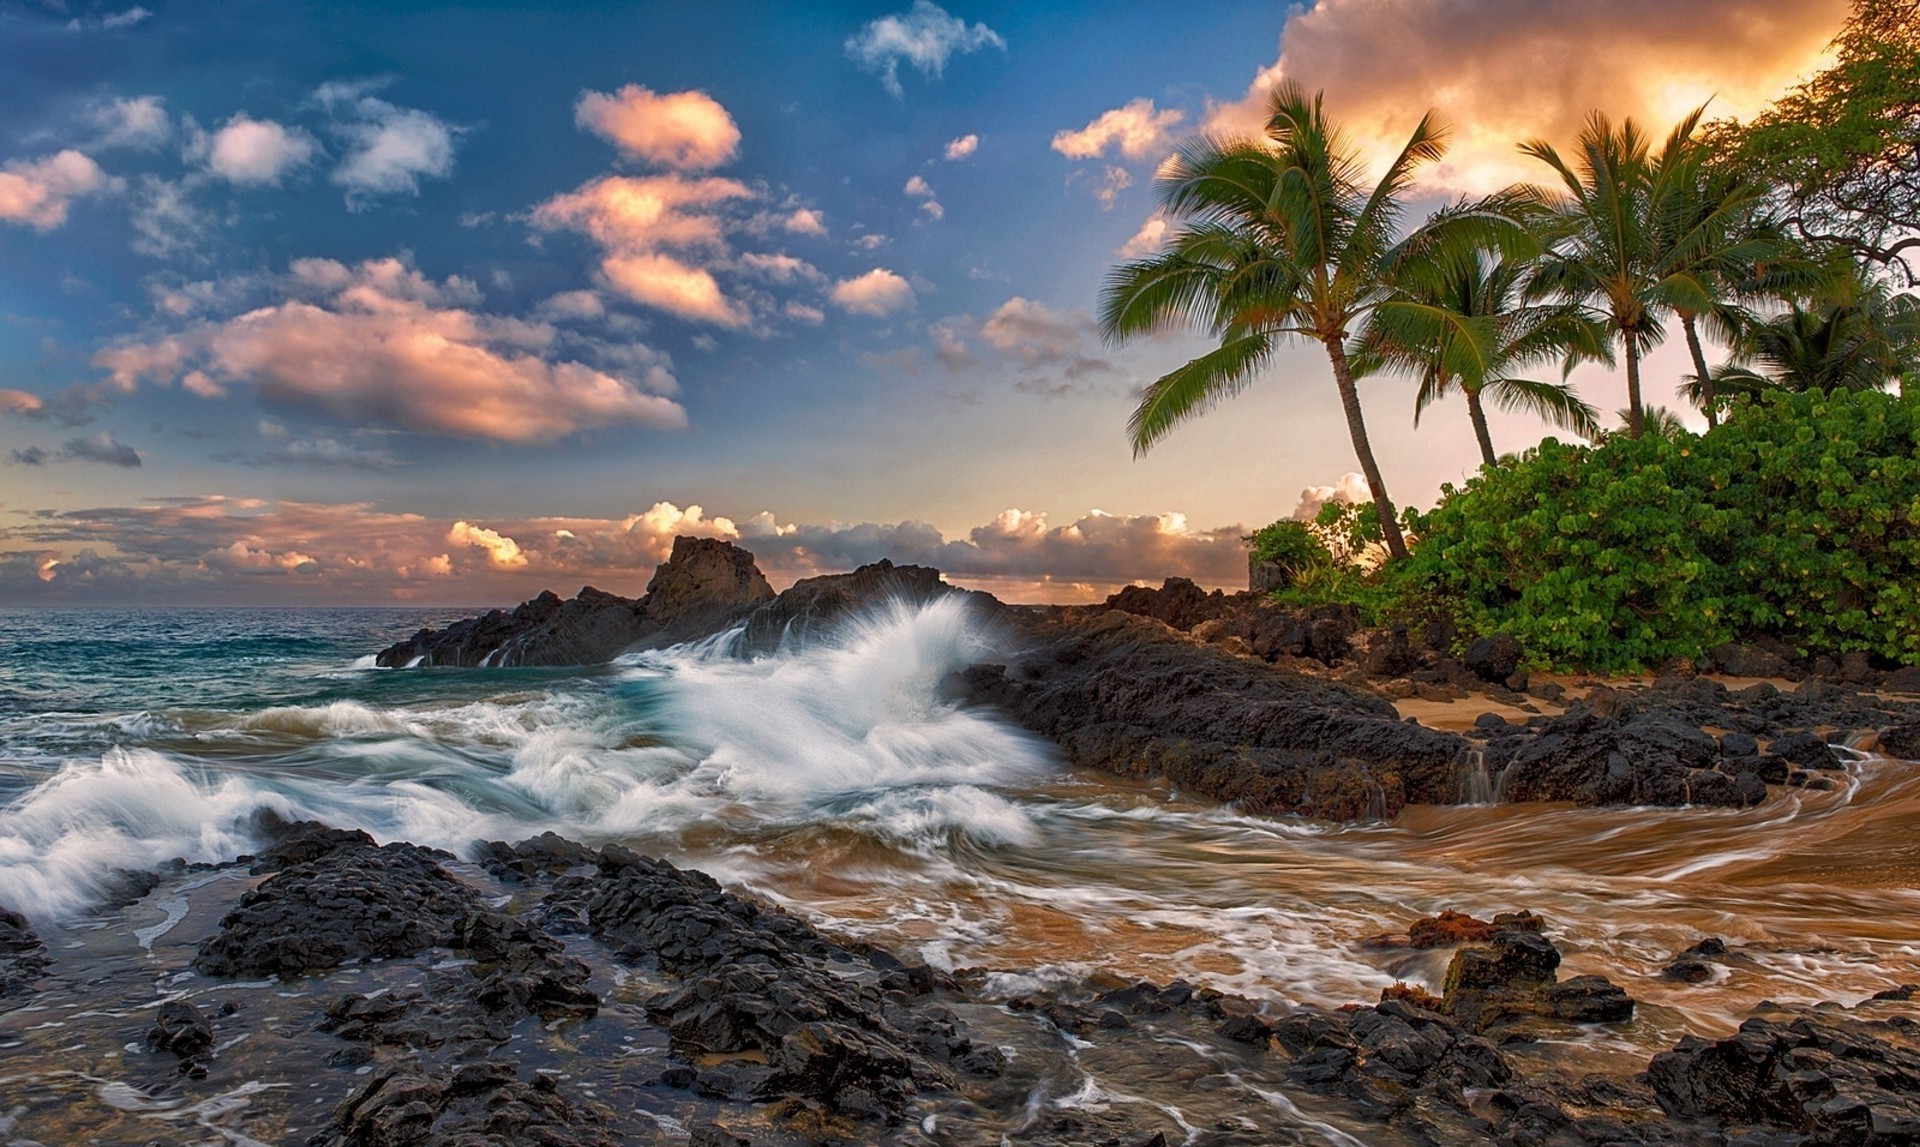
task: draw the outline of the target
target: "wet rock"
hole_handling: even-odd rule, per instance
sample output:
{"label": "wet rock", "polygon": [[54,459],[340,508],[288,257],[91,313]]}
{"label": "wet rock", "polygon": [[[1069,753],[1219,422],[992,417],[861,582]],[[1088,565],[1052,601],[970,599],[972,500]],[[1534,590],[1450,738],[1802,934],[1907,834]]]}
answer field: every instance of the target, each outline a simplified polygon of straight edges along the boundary
{"label": "wet rock", "polygon": [[214,1030],[211,1022],[197,1006],[186,1000],[175,1000],[164,1004],[159,1008],[155,1023],[146,1036],[147,1045],[155,1050],[172,1054],[178,1059],[180,1073],[203,1078],[208,1072],[202,1061],[212,1053],[214,1042]]}
{"label": "wet rock", "polygon": [[1662,974],[1664,978],[1684,983],[1695,984],[1704,983],[1712,978],[1713,972],[1712,966],[1704,961],[1696,959],[1682,958],[1675,960],[1663,969]]}
{"label": "wet rock", "polygon": [[1720,736],[1719,741],[1720,751],[1723,757],[1732,758],[1754,757],[1759,754],[1759,743],[1752,735],[1738,732],[1728,732]]}
{"label": "wet rock", "polygon": [[720,540],[678,537],[668,560],[657,568],[644,597],[634,600],[586,586],[570,601],[547,591],[510,611],[500,610],[454,622],[441,630],[425,629],[375,655],[381,666],[553,666],[602,663],[637,645],[686,640],[716,631],[775,596],[748,551]]}
{"label": "wet rock", "polygon": [[1077,765],[1139,776],[1162,776],[1185,791],[1233,802],[1258,813],[1296,813],[1340,819],[1392,815],[1407,802],[1452,803],[1458,796],[1465,739],[1401,722],[1391,705],[1376,695],[1256,663],[1193,643],[1153,622],[1114,610],[1094,616],[1046,618],[1028,629],[1029,652],[1011,667],[977,666],[958,677],[958,689],[968,699],[998,705],[1023,726],[1055,739]]}
{"label": "wet rock", "polygon": [[1889,756],[1909,760],[1920,760],[1920,723],[1895,725],[1881,730],[1879,734],[1880,751]]}
{"label": "wet rock", "polygon": [[1521,1021],[1540,1019],[1579,1024],[1620,1021],[1631,1017],[1634,1004],[1624,991],[1599,976],[1580,976],[1564,982],[1556,981],[1561,953],[1541,932],[1516,928],[1499,931],[1490,946],[1466,948],[1456,953],[1445,974],[1443,993],[1444,1011],[1468,1031],[1485,1033],[1512,1028],[1524,1032]]}
{"label": "wet rock", "polygon": [[1672,1117],[1718,1124],[1755,1126],[1804,1135],[1811,1144],[1909,1143],[1920,1137],[1920,1053],[1915,1050],[1911,1025],[1862,1020],[1826,1012],[1788,1019],[1753,1017],[1731,1036],[1715,1041],[1691,1036],[1651,1060],[1646,1074],[1660,1107]]}
{"label": "wet rock", "polygon": [[193,965],[202,973],[213,976],[295,974],[335,967],[354,960],[415,955],[431,947],[450,945],[461,922],[482,907],[473,891],[439,865],[434,852],[401,842],[374,848],[370,840],[348,838],[312,859],[287,866],[245,895],[220,924],[218,932],[201,945]]}
{"label": "wet rock", "polygon": [[1768,747],[1768,753],[1804,768],[1822,770],[1840,770],[1844,767],[1839,757],[1824,739],[1810,732],[1795,732],[1775,738]]}
{"label": "wet rock", "polygon": [[752,1147],[752,1140],[729,1129],[713,1123],[695,1123],[689,1127],[689,1147]]}
{"label": "wet rock", "polygon": [[1540,932],[1544,924],[1539,916],[1527,911],[1497,914],[1492,921],[1478,919],[1468,914],[1448,909],[1435,916],[1418,918],[1404,935],[1382,934],[1363,941],[1364,946],[1377,948],[1396,947],[1426,949],[1490,942],[1500,931],[1513,930]]}
{"label": "wet rock", "polygon": [[748,653],[769,652],[788,642],[803,642],[828,631],[852,615],[869,608],[893,602],[916,605],[947,596],[961,595],[980,609],[991,610],[999,606],[989,595],[960,590],[944,582],[938,569],[913,565],[897,566],[885,559],[848,573],[805,578],[747,616],[739,648]]}
{"label": "wet rock", "polygon": [[381,1069],[336,1108],[330,1128],[310,1141],[317,1147],[520,1147],[526,1143],[547,1147],[617,1147],[621,1140],[608,1129],[613,1114],[597,1103],[563,1097],[553,1076],[536,1074],[530,1082],[520,1082],[516,1064],[505,1060],[492,1060],[434,1069],[411,1063]]}
{"label": "wet rock", "polygon": [[29,927],[28,922],[22,914],[0,907],[0,999],[29,994],[51,963],[45,945]]}
{"label": "wet rock", "polygon": [[1484,682],[1503,682],[1515,674],[1519,667],[1523,652],[1518,640],[1509,634],[1499,633],[1475,641],[1469,647],[1463,660],[1467,668]]}

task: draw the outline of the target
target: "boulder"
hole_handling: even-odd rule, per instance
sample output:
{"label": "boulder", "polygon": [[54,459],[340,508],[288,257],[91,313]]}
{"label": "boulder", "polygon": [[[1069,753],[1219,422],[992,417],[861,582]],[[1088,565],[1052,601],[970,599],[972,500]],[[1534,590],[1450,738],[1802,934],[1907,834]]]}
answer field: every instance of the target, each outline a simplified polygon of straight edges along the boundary
{"label": "boulder", "polygon": [[1521,1031],[1522,1021],[1541,1020],[1580,1024],[1624,1021],[1633,1015],[1634,1003],[1623,990],[1599,976],[1583,975],[1563,982],[1556,980],[1561,954],[1544,934],[1528,927],[1499,930],[1488,947],[1468,947],[1456,953],[1444,976],[1443,1010],[1466,1030],[1478,1033]]}
{"label": "boulder", "polygon": [[28,994],[51,963],[45,945],[30,928],[26,917],[0,906],[0,999]]}
{"label": "boulder", "polygon": [[1483,681],[1491,683],[1502,683],[1514,675],[1519,668],[1523,653],[1519,641],[1509,634],[1499,633],[1475,641],[1469,647],[1463,660],[1467,668]]}

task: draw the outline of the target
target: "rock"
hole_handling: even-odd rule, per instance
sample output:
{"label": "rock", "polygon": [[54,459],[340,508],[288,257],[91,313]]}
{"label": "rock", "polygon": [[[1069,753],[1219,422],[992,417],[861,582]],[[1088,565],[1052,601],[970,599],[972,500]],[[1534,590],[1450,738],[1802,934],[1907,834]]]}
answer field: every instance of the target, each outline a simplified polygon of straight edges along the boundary
{"label": "rock", "polygon": [[30,928],[25,916],[0,906],[0,999],[29,994],[51,963],[45,945]]}
{"label": "rock", "polygon": [[1920,723],[1894,725],[1883,729],[1879,733],[1880,751],[1889,756],[1909,760],[1920,760]]}
{"label": "rock", "polygon": [[678,537],[668,560],[657,568],[645,596],[637,601],[588,587],[566,602],[549,590],[510,611],[499,610],[455,622],[440,630],[426,629],[376,655],[376,664],[395,668],[417,665],[478,667],[553,666],[602,663],[637,645],[685,640],[715,632],[775,596],[749,552],[720,540]]}
{"label": "rock", "polygon": [[1405,946],[1424,949],[1491,942],[1500,931],[1513,930],[1539,932],[1543,926],[1542,919],[1530,912],[1500,913],[1491,921],[1480,920],[1468,914],[1450,910],[1444,910],[1436,916],[1420,918],[1412,923],[1405,938]]}
{"label": "rock", "polygon": [[1738,732],[1728,732],[1719,737],[1719,746],[1722,756],[1731,758],[1752,757],[1759,754],[1759,743],[1753,736]]}
{"label": "rock", "polygon": [[401,842],[376,848],[364,834],[354,834],[314,858],[284,868],[244,896],[220,924],[218,933],[201,944],[193,966],[207,976],[294,974],[331,968],[352,960],[415,955],[431,947],[451,945],[461,921],[482,907],[474,892],[439,865],[437,853]]}
{"label": "rock", "polygon": [[1690,984],[1704,983],[1712,978],[1712,966],[1703,961],[1695,959],[1677,959],[1663,970],[1662,974],[1664,978]]}
{"label": "rock", "polygon": [[920,604],[946,596],[963,595],[980,609],[997,609],[998,603],[988,595],[960,590],[944,582],[938,570],[920,566],[897,566],[884,559],[846,574],[828,575],[802,579],[771,601],[747,614],[740,650],[750,653],[770,652],[787,642],[803,642],[828,631],[860,611],[891,603]]}
{"label": "rock", "polygon": [[1730,643],[1715,648],[1711,653],[1712,662],[1718,671],[1728,676],[1750,678],[1788,678],[1793,672],[1792,667],[1784,657],[1758,646]]}
{"label": "rock", "polygon": [[729,1129],[713,1123],[695,1123],[689,1126],[690,1139],[688,1147],[752,1147],[752,1141],[748,1138],[738,1134]]}
{"label": "rock", "polygon": [[1486,1033],[1511,1028],[1519,1021],[1539,1019],[1570,1023],[1617,1022],[1631,1017],[1635,1005],[1624,991],[1599,976],[1581,976],[1559,983],[1556,976],[1561,957],[1557,948],[1540,931],[1509,927],[1498,932],[1488,947],[1468,947],[1456,953],[1444,976],[1443,1010],[1469,1032]]}
{"label": "rock", "polygon": [[1371,677],[1398,677],[1418,667],[1419,662],[1413,651],[1406,626],[1397,626],[1387,630],[1377,631],[1369,638],[1363,662],[1365,672]]}
{"label": "rock", "polygon": [[1061,615],[1041,619],[1024,629],[1028,651],[1010,667],[976,666],[955,678],[955,691],[974,702],[997,705],[1022,726],[1055,739],[1076,765],[1138,776],[1162,776],[1187,791],[1230,802],[1260,814],[1297,813],[1339,819],[1392,815],[1407,802],[1454,803],[1468,743],[1455,735],[1403,723],[1390,704],[1377,695],[1231,656],[1216,648],[1196,645],[1158,623],[1115,610],[1090,617]]}
{"label": "rock", "polygon": [[1514,675],[1524,654],[1517,639],[1506,633],[1498,633],[1473,642],[1469,647],[1463,660],[1467,668],[1482,680],[1488,682],[1502,682]]}
{"label": "rock", "polygon": [[173,1054],[179,1061],[179,1072],[203,1078],[208,1071],[200,1061],[211,1053],[214,1043],[213,1024],[195,1004],[184,1000],[175,1000],[161,1005],[155,1023],[146,1036],[147,1045],[156,1050]]}
{"label": "rock", "polygon": [[1881,683],[1881,688],[1890,692],[1913,694],[1920,693],[1920,666],[1908,665],[1893,670],[1887,673]]}
{"label": "rock", "polygon": [[1186,577],[1169,577],[1158,590],[1142,586],[1127,586],[1106,599],[1105,608],[1153,618],[1180,630],[1193,630],[1199,623],[1220,620],[1229,607],[1226,595],[1216,590],[1209,594]]}
{"label": "rock", "polygon": [[1920,1139],[1920,1053],[1915,1050],[1909,1029],[1830,1014],[1806,1015],[1787,1021],[1757,1017],[1744,1022],[1736,1033],[1719,1041],[1686,1036],[1674,1049],[1654,1056],[1646,1073],[1660,1107],[1675,1118],[1760,1127],[1805,1135],[1815,1144],[1894,1143]]}
{"label": "rock", "polygon": [[1475,719],[1474,726],[1479,729],[1488,730],[1504,729],[1509,724],[1505,717],[1495,712],[1480,713]]}
{"label": "rock", "polygon": [[[1536,734],[1514,745],[1506,767],[1504,789],[1507,800],[1567,800],[1582,804],[1639,804],[1670,805],[1741,802],[1728,777],[1724,792],[1703,790],[1699,773],[1717,762],[1720,750],[1713,738],[1676,720],[1652,714],[1621,720],[1604,716],[1597,710],[1575,710],[1550,721]],[[1490,755],[1488,769],[1496,767]]]}
{"label": "rock", "polygon": [[519,1082],[517,1065],[503,1059],[432,1069],[411,1062],[381,1069],[336,1108],[330,1127],[311,1141],[316,1147],[399,1147],[403,1145],[458,1147],[520,1147],[526,1143],[549,1147],[617,1147],[621,1140],[607,1128],[613,1114],[595,1102],[564,1099],[553,1075],[535,1075],[531,1083]]}
{"label": "rock", "polygon": [[1768,753],[1805,768],[1821,770],[1840,770],[1844,768],[1842,762],[1825,740],[1814,734],[1806,732],[1797,732],[1776,738],[1768,747]]}

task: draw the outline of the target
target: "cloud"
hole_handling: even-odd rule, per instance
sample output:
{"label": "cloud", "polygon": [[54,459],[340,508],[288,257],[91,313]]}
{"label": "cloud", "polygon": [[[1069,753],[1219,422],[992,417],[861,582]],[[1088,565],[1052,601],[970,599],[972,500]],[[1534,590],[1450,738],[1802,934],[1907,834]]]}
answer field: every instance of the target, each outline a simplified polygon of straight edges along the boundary
{"label": "cloud", "polygon": [[47,460],[48,456],[45,450],[37,446],[30,446],[24,449],[12,449],[11,458],[14,463],[36,467],[44,465]]}
{"label": "cloud", "polygon": [[348,207],[362,210],[373,198],[403,194],[417,195],[421,178],[447,178],[453,173],[458,129],[428,112],[400,107],[367,94],[385,82],[329,82],[316,90],[314,100],[336,117],[333,130],[348,147],[331,176],[332,182],[346,189]]}
{"label": "cloud", "polygon": [[173,128],[161,97],[150,95],[131,98],[113,98],[95,107],[91,117],[100,134],[91,145],[96,148],[124,147],[139,150],[153,150],[165,145],[172,138]]}
{"label": "cloud", "polygon": [[1157,214],[1144,221],[1136,233],[1115,252],[1123,257],[1133,259],[1141,258],[1158,252],[1166,237],[1168,226],[1165,218]]}
{"label": "cloud", "polygon": [[515,540],[490,529],[473,526],[463,520],[455,522],[448,532],[446,540],[449,544],[472,547],[485,553],[490,564],[501,567],[514,568],[526,566],[528,559]]}
{"label": "cloud", "polygon": [[290,128],[271,120],[256,120],[239,111],[206,139],[198,150],[204,164],[208,170],[234,184],[249,187],[277,186],[288,174],[312,161],[319,150],[318,142],[306,131],[297,127]]}
{"label": "cloud", "polygon": [[823,237],[827,235],[827,231],[822,213],[813,209],[801,208],[795,210],[781,219],[781,226],[789,232]]}
{"label": "cloud", "polygon": [[1850,8],[1846,0],[1704,0],[1680,5],[1664,0],[1618,0],[1605,4],[1542,4],[1532,0],[1323,0],[1309,9],[1293,8],[1282,33],[1278,60],[1257,74],[1242,99],[1211,107],[1204,126],[1211,131],[1249,134],[1262,130],[1269,92],[1284,78],[1326,92],[1326,108],[1379,170],[1430,106],[1439,109],[1456,126],[1449,154],[1422,175],[1423,184],[1434,191],[1480,193],[1517,180],[1542,181],[1548,168],[1517,153],[1516,142],[1540,136],[1566,149],[1591,108],[1637,118],[1658,134],[1711,96],[1713,115],[1745,117],[1756,111],[1816,63]]}
{"label": "cloud", "polygon": [[586,233],[604,249],[599,271],[611,287],[635,301],[687,319],[728,327],[744,327],[751,319],[746,307],[723,290],[705,262],[723,262],[727,251],[718,209],[732,201],[751,199],[754,193],[742,183],[728,179],[667,174],[637,177],[607,176],[539,204],[530,216],[534,226],[544,230],[569,229]]}
{"label": "cloud", "polygon": [[1350,472],[1345,474],[1333,485],[1310,486],[1302,490],[1299,501],[1290,517],[1299,520],[1311,521],[1329,502],[1348,504],[1372,502],[1371,489],[1362,475]]}
{"label": "cloud", "polygon": [[923,177],[917,174],[909,179],[903,189],[905,195],[922,200],[920,206],[934,221],[944,217],[944,208],[938,201],[935,192]]}
{"label": "cloud", "polygon": [[43,231],[59,227],[66,222],[70,204],[76,199],[116,189],[118,182],[109,178],[91,158],[74,149],[66,149],[34,161],[15,160],[8,162],[0,172],[0,221],[28,226]]}
{"label": "cloud", "polygon": [[856,277],[839,281],[828,294],[832,302],[848,313],[881,317],[912,305],[915,299],[914,291],[906,279],[889,270],[877,268]]}
{"label": "cloud", "polygon": [[677,170],[701,170],[720,166],[735,158],[742,133],[724,107],[705,92],[689,91],[661,94],[630,83],[612,94],[589,91],[582,93],[575,107],[576,124],[613,142],[624,154]]}
{"label": "cloud", "polygon": [[816,267],[799,258],[784,254],[769,254],[747,253],[740,257],[741,266],[769,281],[782,284],[823,281],[825,277]]}
{"label": "cloud", "polygon": [[1093,323],[1087,315],[1062,313],[1039,302],[1016,296],[1003,303],[979,328],[979,336],[998,352],[1020,363],[1026,375],[1015,385],[1021,389],[1051,397],[1059,397],[1085,389],[1085,379],[1116,372],[1112,363],[1088,349],[1098,344]]}
{"label": "cloud", "polygon": [[1062,130],[1053,137],[1051,144],[1053,150],[1071,159],[1096,159],[1112,150],[1132,161],[1154,157],[1168,146],[1171,130],[1185,119],[1184,113],[1176,109],[1156,109],[1153,100],[1141,96],[1120,107],[1106,111],[1079,130]]}
{"label": "cloud", "polygon": [[1132,176],[1125,168],[1108,164],[1103,170],[1101,177],[1092,187],[1092,193],[1103,211],[1112,210],[1118,203],[1122,194],[1135,183]]}
{"label": "cloud", "polygon": [[349,266],[328,259],[298,260],[276,285],[277,301],[219,321],[202,322],[176,334],[105,349],[94,358],[119,390],[131,391],[143,380],[181,384],[206,396],[217,396],[228,384],[245,383],[269,401],[315,409],[349,422],[384,424],[433,433],[520,443],[548,442],[585,429],[619,425],[678,430],[687,423],[684,408],[665,396],[677,386],[659,360],[633,381],[555,355],[557,333],[551,325],[490,315],[471,309],[480,296],[472,282],[454,277],[436,284],[404,261],[388,257]]}
{"label": "cloud", "polygon": [[257,467],[277,467],[290,466],[359,471],[375,471],[391,469],[403,465],[401,460],[383,451],[369,449],[322,434],[307,438],[296,437],[285,425],[270,419],[263,419],[260,425],[260,434],[269,444],[266,448],[249,452],[240,451],[217,453],[210,460]]}
{"label": "cloud", "polygon": [[[153,13],[144,7],[136,6],[122,11],[71,19],[64,27],[68,32],[79,32],[97,30],[112,31],[135,27],[152,18]],[[64,10],[63,4],[59,10]]]}
{"label": "cloud", "polygon": [[63,445],[62,458],[95,462],[125,468],[139,468],[142,464],[142,458],[135,450],[117,440],[111,431],[102,431],[93,435],[71,439]]}
{"label": "cloud", "polygon": [[847,55],[869,71],[879,75],[885,88],[896,97],[903,95],[897,71],[902,61],[913,65],[927,79],[938,79],[953,54],[969,54],[991,46],[1005,50],[1005,39],[982,22],[969,25],[928,0],[916,0],[909,12],[881,17],[868,23],[844,44]]}
{"label": "cloud", "polygon": [[588,322],[605,318],[607,310],[600,296],[595,292],[587,290],[572,290],[557,293],[539,304],[536,311],[541,317],[556,321]]}
{"label": "cloud", "polygon": [[0,413],[25,417],[39,417],[44,415],[46,404],[41,397],[30,392],[16,389],[0,388]]}
{"label": "cloud", "polygon": [[154,500],[137,506],[36,512],[0,534],[0,601],[165,599],[364,603],[371,598],[510,603],[541,590],[589,584],[637,596],[678,535],[722,538],[745,546],[776,585],[885,558],[938,567],[955,583],[989,589],[1011,600],[1096,600],[1123,584],[1173,575],[1238,588],[1246,575],[1242,525],[1196,530],[1180,513],[1113,515],[1096,510],[1058,527],[1042,513],[1011,509],[953,537],[925,522],[826,524],[781,523],[770,511],[734,518],[660,500],[644,510],[613,518],[539,517],[479,522],[381,510],[359,503],[312,503],[211,496]]}
{"label": "cloud", "polygon": [[189,197],[190,190],[185,181],[168,180],[152,174],[139,176],[132,198],[134,206],[128,219],[135,233],[130,245],[135,252],[161,259],[185,258],[202,262],[207,260],[207,243],[217,222],[211,213],[195,205]]}
{"label": "cloud", "polygon": [[973,155],[976,151],[980,142],[980,137],[976,134],[970,133],[949,141],[944,150],[944,157],[951,162],[965,159]]}

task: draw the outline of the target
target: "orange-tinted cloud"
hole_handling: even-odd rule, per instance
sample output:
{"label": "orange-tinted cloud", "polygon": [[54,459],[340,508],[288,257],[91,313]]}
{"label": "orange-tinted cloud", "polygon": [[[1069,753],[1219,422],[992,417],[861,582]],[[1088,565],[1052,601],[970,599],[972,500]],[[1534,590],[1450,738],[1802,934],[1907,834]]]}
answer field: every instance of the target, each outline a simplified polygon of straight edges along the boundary
{"label": "orange-tinted cloud", "polygon": [[805,525],[780,523],[768,512],[738,520],[664,502],[622,518],[439,519],[364,506],[200,497],[155,500],[144,505],[34,514],[22,525],[0,529],[0,600],[131,600],[136,599],[361,602],[374,598],[507,604],[549,588],[568,593],[583,583],[637,596],[678,535],[723,538],[745,546],[776,585],[885,558],[938,567],[953,583],[984,588],[1016,601],[1097,599],[1124,584],[1179,574],[1233,589],[1245,583],[1244,527],[1196,530],[1179,514],[1117,516],[1096,511],[1059,527],[1037,513],[1009,510],[956,538],[922,522]]}
{"label": "orange-tinted cloud", "polygon": [[735,157],[742,135],[725,107],[702,91],[656,93],[640,85],[628,84],[611,94],[589,91],[582,94],[575,108],[576,124],[609,140],[629,156],[679,170],[700,170],[721,166]]}
{"label": "orange-tinted cloud", "polygon": [[219,397],[231,383],[247,383],[268,400],[321,410],[350,423],[377,423],[436,433],[513,442],[547,442],[590,427],[625,424],[672,430],[686,425],[685,410],[669,397],[675,382],[658,362],[635,381],[553,356],[554,329],[549,324],[489,315],[472,308],[479,296],[473,284],[457,278],[434,282],[400,259],[387,258],[349,266],[330,260],[298,260],[279,286],[280,300],[220,321],[203,322],[173,335],[107,349],[94,358],[118,389],[131,390],[143,379],[166,385],[177,381],[205,397]]}
{"label": "orange-tinted cloud", "polygon": [[835,285],[829,296],[833,303],[849,313],[877,317],[881,317],[912,305],[915,300],[914,291],[906,279],[888,269],[876,268],[861,275],[844,280]]}
{"label": "orange-tinted cloud", "polygon": [[65,224],[72,200],[112,189],[116,185],[91,158],[75,150],[67,149],[34,161],[10,160],[0,172],[0,221],[28,226],[38,230],[50,230]]}
{"label": "orange-tinted cloud", "polygon": [[1423,111],[1437,107],[1454,125],[1451,150],[1423,177],[1426,187],[1451,192],[1485,192],[1517,180],[1540,181],[1547,168],[1518,154],[1516,142],[1540,136],[1565,149],[1589,111],[1598,108],[1615,118],[1632,115],[1659,133],[1711,97],[1711,116],[1749,116],[1818,62],[1849,8],[1848,0],[1617,0],[1607,3],[1547,3],[1531,0],[1322,0],[1308,9],[1295,8],[1285,24],[1277,62],[1259,72],[1241,100],[1210,107],[1204,127],[1246,135],[1263,128],[1268,94],[1283,78],[1325,91],[1329,112],[1378,165],[1398,150]]}
{"label": "orange-tinted cloud", "polygon": [[599,270],[610,286],[633,300],[684,318],[729,327],[745,326],[750,317],[744,305],[727,295],[704,262],[724,260],[726,252],[722,222],[716,210],[730,201],[752,198],[753,192],[742,183],[724,178],[694,178],[672,174],[636,177],[606,176],[538,205],[531,216],[535,226],[547,230],[569,229],[586,233],[604,249]]}

